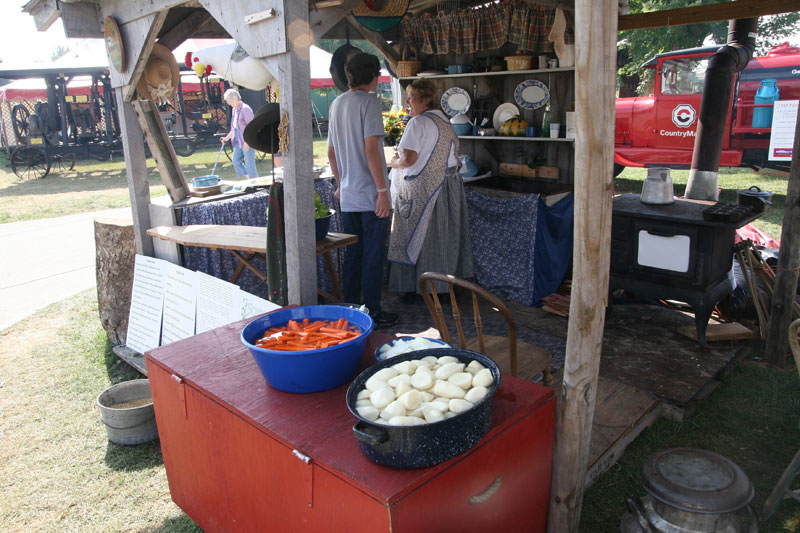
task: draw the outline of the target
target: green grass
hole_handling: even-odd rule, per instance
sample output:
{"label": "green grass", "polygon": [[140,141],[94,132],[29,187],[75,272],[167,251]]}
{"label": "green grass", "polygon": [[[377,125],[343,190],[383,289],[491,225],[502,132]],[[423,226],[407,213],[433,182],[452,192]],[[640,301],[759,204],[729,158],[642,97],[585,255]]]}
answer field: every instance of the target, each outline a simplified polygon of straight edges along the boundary
{"label": "green grass", "polygon": [[[0,223],[47,218],[130,206],[130,201],[124,160],[118,155],[112,161],[100,162],[90,159],[77,161],[74,171],[52,172],[44,178],[26,181],[19,179],[12,171],[4,153],[0,151]],[[179,157],[186,180],[211,174],[219,149],[213,145],[199,149],[189,157]],[[154,159],[147,159],[147,167],[151,198],[168,194],[156,169]],[[222,180],[234,180],[238,179],[231,163],[223,153],[215,172]],[[319,166],[327,165],[327,147],[325,139],[315,138],[314,143],[314,165]],[[272,167],[270,155],[262,161],[257,161],[258,174],[269,175]]]}
{"label": "green grass", "polygon": [[[736,191],[746,189],[754,184],[763,189],[773,193],[773,205],[769,212],[753,222],[756,227],[780,241],[782,222],[788,184],[788,174],[784,172],[770,171],[765,170],[757,173],[751,170],[742,168],[722,168],[719,172],[719,186],[722,190],[720,197],[720,202],[737,203]],[[640,168],[626,168],[614,181],[615,193],[640,193],[642,189],[642,184],[646,176],[646,169]],[[674,185],[675,194],[680,196],[684,194],[689,174],[689,170],[672,170],[671,175]]]}
{"label": "green grass", "polygon": [[[655,452],[676,447],[700,448],[718,453],[732,460],[742,468],[753,482],[755,489],[753,504],[759,515],[767,497],[797,450],[800,439],[798,424],[800,417],[800,381],[796,369],[781,370],[752,363],[745,363],[735,368],[712,395],[701,403],[699,409],[688,420],[677,422],[662,419],[635,440],[616,464],[585,494],[580,531],[596,533],[619,531],[619,520],[626,511],[625,499],[646,495],[638,478],[639,467],[646,458]],[[800,503],[790,500],[781,504],[776,512],[761,528],[761,532],[797,531],[800,527]]]}
{"label": "green grass", "polygon": [[131,447],[119,446],[108,442],[95,401],[98,394],[112,384],[139,377],[138,373],[113,355],[99,322],[96,295],[92,289],[52,306],[0,332],[0,432],[0,532],[29,531],[144,531],[179,532],[200,530],[171,500],[158,441]]}

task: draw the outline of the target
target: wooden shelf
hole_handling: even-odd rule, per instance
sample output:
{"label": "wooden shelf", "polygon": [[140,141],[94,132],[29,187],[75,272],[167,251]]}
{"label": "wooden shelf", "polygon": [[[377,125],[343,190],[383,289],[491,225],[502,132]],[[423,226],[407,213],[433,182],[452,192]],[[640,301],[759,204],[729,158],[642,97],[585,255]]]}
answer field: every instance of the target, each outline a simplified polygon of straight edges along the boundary
{"label": "wooden shelf", "polygon": [[485,72],[476,72],[456,74],[450,74],[423,76],[400,77],[399,81],[410,81],[418,79],[440,79],[463,78],[491,76],[512,75],[531,75],[575,71],[574,67],[558,67],[560,68],[546,69],[518,70],[509,71],[509,70]]}
{"label": "wooden shelf", "polygon": [[522,141],[545,142],[564,142],[573,143],[575,139],[567,138],[534,137],[510,136],[471,136],[458,136],[459,139],[472,140],[489,140],[512,141]]}

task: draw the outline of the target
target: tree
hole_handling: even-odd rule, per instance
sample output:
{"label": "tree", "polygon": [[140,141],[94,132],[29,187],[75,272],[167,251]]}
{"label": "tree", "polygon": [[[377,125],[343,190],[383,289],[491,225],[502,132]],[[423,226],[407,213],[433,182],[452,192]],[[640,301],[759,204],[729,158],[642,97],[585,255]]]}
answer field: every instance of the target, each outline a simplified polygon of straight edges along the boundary
{"label": "tree", "polygon": [[[652,81],[653,69],[641,69],[642,64],[658,54],[670,51],[702,46],[707,40],[717,44],[722,44],[726,41],[728,21],[623,31],[619,33],[618,49],[628,58],[628,62],[619,69],[619,74],[625,76],[639,75],[641,80],[639,86],[640,94],[644,93],[643,89]],[[756,54],[766,54],[770,48],[783,41],[785,37],[797,31],[800,14],[796,12],[760,18],[757,43]],[[637,13],[666,10],[708,4],[719,3],[718,0],[629,0],[629,13]]]}
{"label": "tree", "polygon": [[58,45],[51,53],[51,61],[55,61],[69,52],[69,47],[62,45]]}

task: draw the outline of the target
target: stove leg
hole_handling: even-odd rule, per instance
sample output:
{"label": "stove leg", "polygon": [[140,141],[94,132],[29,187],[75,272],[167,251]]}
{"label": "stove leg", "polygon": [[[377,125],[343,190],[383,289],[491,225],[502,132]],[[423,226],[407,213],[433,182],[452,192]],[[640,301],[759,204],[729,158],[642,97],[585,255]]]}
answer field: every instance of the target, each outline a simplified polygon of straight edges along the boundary
{"label": "stove leg", "polygon": [[707,346],[705,335],[706,333],[707,325],[716,303],[709,304],[704,302],[704,303],[694,306],[695,318],[695,323],[698,343],[703,347]]}

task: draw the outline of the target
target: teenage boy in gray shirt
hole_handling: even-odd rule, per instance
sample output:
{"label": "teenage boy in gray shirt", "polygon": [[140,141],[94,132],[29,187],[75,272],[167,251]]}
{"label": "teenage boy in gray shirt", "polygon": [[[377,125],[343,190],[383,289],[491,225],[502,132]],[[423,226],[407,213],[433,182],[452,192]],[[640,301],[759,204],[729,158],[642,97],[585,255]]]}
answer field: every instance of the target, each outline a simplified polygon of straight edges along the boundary
{"label": "teenage boy in gray shirt", "polygon": [[397,322],[397,314],[383,311],[380,304],[382,279],[386,257],[385,247],[390,209],[389,186],[383,149],[384,132],[380,104],[374,93],[377,87],[380,65],[376,56],[360,53],[349,60],[345,67],[350,89],[335,99],[329,112],[328,153],[330,165],[338,186],[335,196],[340,203],[344,232],[357,235],[359,240],[356,244],[346,247],[342,275],[345,302],[364,303],[378,328],[388,327]]}

